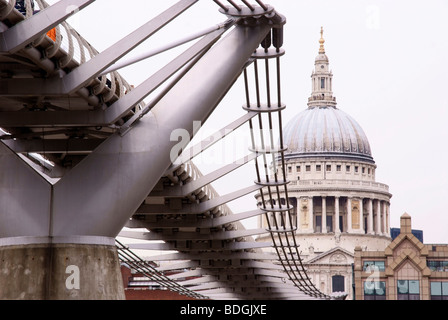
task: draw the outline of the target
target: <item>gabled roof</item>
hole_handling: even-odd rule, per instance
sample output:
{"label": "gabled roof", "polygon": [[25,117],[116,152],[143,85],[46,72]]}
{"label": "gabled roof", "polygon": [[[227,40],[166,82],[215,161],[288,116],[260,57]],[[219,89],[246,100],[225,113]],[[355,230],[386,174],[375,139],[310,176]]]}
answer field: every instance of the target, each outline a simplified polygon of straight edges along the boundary
{"label": "gabled roof", "polygon": [[[385,256],[394,256],[394,252],[396,253],[396,257],[394,258],[392,263],[389,264],[385,271],[387,276],[392,276],[396,270],[407,261],[410,261],[416,268],[420,270],[423,276],[428,276],[432,273],[427,266],[425,257],[429,255],[428,249],[417,237],[412,234],[411,221],[411,217],[406,213],[401,216],[401,227],[400,233],[385,250]],[[395,250],[401,250],[398,252]]]}
{"label": "gabled roof", "polygon": [[428,256],[428,249],[417,237],[412,234],[411,222],[411,218],[406,212],[401,216],[400,221],[401,226],[400,229],[400,233],[390,244],[385,250],[385,256],[391,256],[396,248],[400,245],[405,241],[408,241],[419,250],[421,255]]}
{"label": "gabled roof", "polygon": [[[308,261],[304,262],[307,264],[347,264],[347,258],[350,258],[350,260],[354,260],[354,254],[340,247],[335,247],[314,257]],[[340,256],[337,255],[339,254]]]}

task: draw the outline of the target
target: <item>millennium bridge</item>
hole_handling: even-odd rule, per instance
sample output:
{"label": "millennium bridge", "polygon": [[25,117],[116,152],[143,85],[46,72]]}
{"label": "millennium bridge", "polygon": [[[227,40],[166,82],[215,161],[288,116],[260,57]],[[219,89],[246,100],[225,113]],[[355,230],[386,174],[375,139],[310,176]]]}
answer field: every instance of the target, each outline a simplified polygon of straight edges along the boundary
{"label": "millennium bridge", "polygon": [[[119,263],[124,263],[171,290],[200,299],[336,299],[320,292],[309,278],[300,256],[300,246],[294,238],[297,218],[293,207],[278,196],[287,193],[288,182],[285,178],[284,155],[287,149],[282,140],[282,65],[285,17],[272,6],[261,1],[210,1],[223,18],[214,25],[190,35],[183,35],[155,46],[151,51],[139,56],[130,54],[144,42],[181,17],[187,16],[198,0],[180,0],[102,52],[97,49],[66,21],[96,1],[93,0],[62,0],[50,4],[43,0],[0,0],[0,299],[125,299]],[[213,146],[225,143],[231,133],[247,128],[247,154],[203,174],[194,160]],[[240,101],[228,106],[229,114],[243,114],[226,123],[209,136],[192,143],[197,135],[197,123],[204,124],[236,83],[243,85]],[[170,50],[187,47],[137,86],[132,85],[120,74],[120,70]],[[254,182],[226,194],[220,194],[212,187],[213,183],[248,164],[254,169]],[[258,191],[264,200],[247,211],[236,212],[229,207],[229,202]],[[257,217],[267,220],[269,227],[264,229],[248,227],[243,221]],[[150,264],[139,256],[135,250],[153,252]],[[257,235],[270,234],[270,242],[257,242]]]}

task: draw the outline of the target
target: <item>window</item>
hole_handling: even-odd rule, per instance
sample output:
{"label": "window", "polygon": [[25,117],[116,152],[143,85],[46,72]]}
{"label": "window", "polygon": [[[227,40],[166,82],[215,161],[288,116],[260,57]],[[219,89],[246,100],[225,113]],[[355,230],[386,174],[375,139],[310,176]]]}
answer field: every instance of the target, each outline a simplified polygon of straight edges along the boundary
{"label": "window", "polygon": [[288,173],[291,173],[292,171],[292,167],[288,167]]}
{"label": "window", "polygon": [[430,288],[431,300],[448,300],[448,282],[431,282],[430,284]]}
{"label": "window", "polygon": [[363,224],[364,228],[364,233],[367,234],[368,232],[368,220],[367,216],[364,216],[364,226]]}
{"label": "window", "polygon": [[380,271],[385,271],[385,262],[383,261],[364,261],[363,266],[363,271],[374,271],[376,270],[382,272]]}
{"label": "window", "polygon": [[311,166],[310,165],[306,165],[306,171],[309,172],[311,171]]}
{"label": "window", "polygon": [[332,292],[345,292],[344,278],[345,277],[340,275],[336,275],[332,277]]}
{"label": "window", "polygon": [[333,232],[333,216],[331,215],[327,215],[326,218],[326,222],[327,232]]}
{"label": "window", "polygon": [[419,280],[398,280],[397,283],[397,299],[400,300],[420,300],[419,284]]}
{"label": "window", "polygon": [[[321,215],[317,215],[316,217],[315,215],[315,232],[321,233],[322,231],[322,217]],[[326,232],[333,232],[333,218],[331,215],[327,215],[326,218]]]}
{"label": "window", "polygon": [[365,167],[362,167],[362,173],[365,174]]}
{"label": "window", "polygon": [[321,89],[324,89],[325,87],[325,78],[321,78]]}
{"label": "window", "polygon": [[316,222],[316,228],[315,232],[316,232],[320,233],[322,230],[322,216],[318,215],[320,216],[315,216]]}
{"label": "window", "polygon": [[448,261],[440,261],[428,260],[427,262],[427,266],[429,267],[431,271],[446,272],[448,272]]}
{"label": "window", "polygon": [[364,282],[364,300],[386,300],[386,282],[384,281],[368,281]]}
{"label": "window", "polygon": [[321,165],[316,165],[316,171],[321,171]]}
{"label": "window", "polygon": [[355,173],[358,173],[358,166],[355,166],[354,171],[355,169]]}
{"label": "window", "polygon": [[340,172],[341,170],[341,165],[337,165],[336,167],[336,171]]}
{"label": "window", "polygon": [[331,171],[331,165],[326,165],[326,171]]}
{"label": "window", "polygon": [[347,165],[346,168],[346,172],[350,172],[350,165]]}
{"label": "window", "polygon": [[300,166],[296,166],[296,172],[301,172],[301,167]]}

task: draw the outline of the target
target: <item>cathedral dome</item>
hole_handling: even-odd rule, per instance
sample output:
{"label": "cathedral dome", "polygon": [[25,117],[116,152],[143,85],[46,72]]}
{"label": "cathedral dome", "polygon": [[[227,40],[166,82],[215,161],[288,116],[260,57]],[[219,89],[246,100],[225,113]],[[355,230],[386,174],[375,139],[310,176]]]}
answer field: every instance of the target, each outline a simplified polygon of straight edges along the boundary
{"label": "cathedral dome", "polygon": [[368,139],[360,125],[354,119],[344,112],[337,108],[330,106],[322,106],[307,109],[292,118],[284,128],[283,133],[283,142],[288,148],[286,154],[287,158],[310,157],[314,156],[337,157],[349,158],[367,161],[373,163],[373,159]]}
{"label": "cathedral dome", "polygon": [[319,156],[330,157],[340,157],[374,163],[369,142],[362,128],[354,119],[344,112],[337,108],[336,98],[333,95],[333,74],[329,67],[328,57],[325,53],[323,34],[323,29],[321,29],[321,35],[319,53],[315,61],[315,68],[311,75],[312,81],[312,92],[308,102],[308,108],[291,119],[287,125],[283,128],[283,142],[288,148],[286,155],[288,159]]}

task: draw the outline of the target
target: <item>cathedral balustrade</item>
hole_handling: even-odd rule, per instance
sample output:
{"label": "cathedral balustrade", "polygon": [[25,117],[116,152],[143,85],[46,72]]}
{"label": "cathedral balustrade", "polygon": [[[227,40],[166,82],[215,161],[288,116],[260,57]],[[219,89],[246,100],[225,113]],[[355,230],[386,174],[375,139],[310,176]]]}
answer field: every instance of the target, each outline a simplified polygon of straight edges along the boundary
{"label": "cathedral balustrade", "polygon": [[389,186],[385,184],[371,181],[351,180],[345,180],[339,179],[335,180],[299,180],[290,182],[290,186],[338,186],[345,187],[343,186],[361,187],[365,187],[378,189],[389,192]]}
{"label": "cathedral balustrade", "polygon": [[336,97],[331,97],[319,95],[313,95],[312,97],[308,98],[308,100],[309,102],[314,101],[336,101]]}

